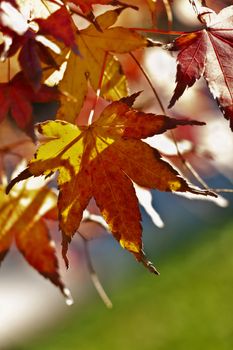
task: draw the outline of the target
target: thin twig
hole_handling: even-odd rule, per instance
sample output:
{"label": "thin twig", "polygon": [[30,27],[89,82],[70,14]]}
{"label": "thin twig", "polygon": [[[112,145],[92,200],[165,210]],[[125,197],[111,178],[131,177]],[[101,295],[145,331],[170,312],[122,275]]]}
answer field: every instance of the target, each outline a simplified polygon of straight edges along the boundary
{"label": "thin twig", "polygon": [[168,22],[168,26],[169,30],[171,30],[173,21],[173,16],[171,8],[171,6],[168,0],[163,0],[163,3],[166,11]]}
{"label": "thin twig", "polygon": [[62,3],[62,2],[54,0],[50,0],[50,2],[54,3],[54,4],[59,6],[60,7],[65,5]]}
{"label": "thin twig", "polygon": [[[200,11],[199,10],[202,5],[200,4],[198,0],[188,0],[192,6],[196,14],[199,15]],[[203,1],[202,2],[203,4]]]}
{"label": "thin twig", "polygon": [[79,235],[83,238],[84,246],[84,251],[88,269],[92,281],[94,286],[100,297],[106,306],[108,308],[112,308],[113,306],[111,301],[107,295],[94,269],[91,259],[88,247],[88,242],[81,234]]}
{"label": "thin twig", "polygon": [[233,189],[225,189],[217,188],[219,189],[213,188],[214,189],[211,188],[208,190],[213,191],[217,193],[233,193]]}
{"label": "thin twig", "polygon": [[170,131],[171,135],[177,151],[177,155],[178,155],[183,164],[200,184],[207,190],[209,190],[209,188],[206,182],[204,181],[193,167],[190,162],[189,162],[184,158],[179,149],[179,147],[173,131]]}
{"label": "thin twig", "polygon": [[188,33],[189,32],[181,31],[176,31],[164,30],[149,28],[132,27],[131,27],[127,28],[127,29],[135,31],[140,31],[148,33],[160,34],[171,35],[180,35]]}
{"label": "thin twig", "polygon": [[146,73],[144,69],[140,63],[131,51],[129,54],[135,62],[145,78],[154,94],[158,102],[160,107],[163,114],[166,114],[166,112],[163,104],[161,99],[160,99],[159,95],[156,90],[151,81],[148,74]]}
{"label": "thin twig", "polygon": [[[209,188],[205,181],[203,180],[190,163],[183,156],[180,151],[174,134],[173,131],[170,131],[174,143],[177,151],[177,154],[185,167],[202,186],[207,190],[209,190]],[[151,81],[148,75],[143,68],[140,63],[135,56],[131,53],[130,54],[130,55],[133,59],[141,71],[143,75],[147,81],[155,96],[164,115],[166,115],[166,110],[159,95]]]}
{"label": "thin twig", "polygon": [[178,144],[173,131],[171,129],[170,133],[171,135],[177,151],[177,154],[183,164],[183,165],[191,174],[202,186],[205,190],[210,191],[212,191],[215,195],[215,189],[210,189],[208,185],[202,178],[198,173],[193,167],[190,162],[186,159],[185,158],[180,151],[179,148]]}
{"label": "thin twig", "polygon": [[42,3],[47,10],[50,15],[51,13],[51,11],[48,6],[44,0],[41,0]]}

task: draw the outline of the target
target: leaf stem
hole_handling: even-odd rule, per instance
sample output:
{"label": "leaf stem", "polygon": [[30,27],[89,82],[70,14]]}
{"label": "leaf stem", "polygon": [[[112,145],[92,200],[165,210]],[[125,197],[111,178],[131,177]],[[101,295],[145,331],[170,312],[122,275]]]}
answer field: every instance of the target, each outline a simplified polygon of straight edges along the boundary
{"label": "leaf stem", "polygon": [[60,7],[64,6],[64,4],[62,4],[62,2],[55,0],[51,0],[49,1]]}
{"label": "leaf stem", "polygon": [[149,28],[130,27],[126,29],[128,29],[134,31],[140,31],[148,33],[162,34],[169,35],[180,35],[188,33],[184,31],[176,31],[164,30]]}
{"label": "leaf stem", "polygon": [[233,193],[233,189],[228,189],[214,188],[213,189],[211,188],[208,190],[213,191],[217,193]]}
{"label": "leaf stem", "polygon": [[177,154],[182,162],[184,166],[203,187],[204,188],[207,190],[211,190],[210,189],[207,183],[204,181],[193,167],[190,162],[189,162],[184,158],[179,149],[176,138],[175,137],[174,132],[171,130],[170,132],[174,143],[177,151]]}
{"label": "leaf stem", "polygon": [[89,273],[94,286],[100,297],[106,306],[108,308],[112,308],[113,306],[111,301],[107,295],[94,269],[91,259],[88,247],[88,242],[85,238],[84,239],[81,234],[82,239],[83,238],[84,244],[84,251],[88,269]]}
{"label": "leaf stem", "polygon": [[168,0],[163,0],[163,3],[166,11],[168,22],[168,26],[169,30],[171,30],[173,21],[173,16],[171,8],[171,6]]}
{"label": "leaf stem", "polygon": [[142,73],[148,83],[156,98],[158,102],[160,107],[163,114],[166,114],[165,108],[160,97],[152,83],[150,79],[148,74],[147,74],[142,66],[135,56],[131,51],[129,54],[135,62],[138,67]]}
{"label": "leaf stem", "polygon": [[199,15],[200,11],[199,10],[201,6],[203,5],[203,1],[202,0],[202,5],[199,3],[199,0],[188,0],[189,2],[192,6],[196,14]]}
{"label": "leaf stem", "polygon": [[97,103],[101,93],[101,89],[104,76],[104,73],[106,66],[108,54],[108,51],[106,51],[105,54],[103,61],[99,78],[98,85],[95,98],[93,104],[93,105],[88,118],[88,125],[90,125],[92,124],[95,111]]}
{"label": "leaf stem", "polygon": [[[175,136],[173,131],[170,131],[171,135],[177,151],[177,154],[185,167],[202,186],[207,190],[209,190],[209,187],[196,171],[190,163],[184,158],[179,149]],[[130,53],[130,55],[133,59],[141,71],[143,75],[147,81],[155,96],[158,102],[163,114],[166,115],[166,110],[158,93],[156,89],[152,83],[148,75],[143,68],[140,63],[137,59],[133,54],[134,53]]]}
{"label": "leaf stem", "polygon": [[[45,2],[44,0],[41,0],[42,3],[47,10],[50,15],[51,13],[51,11],[48,6]],[[57,4],[57,3],[53,1],[53,2]]]}

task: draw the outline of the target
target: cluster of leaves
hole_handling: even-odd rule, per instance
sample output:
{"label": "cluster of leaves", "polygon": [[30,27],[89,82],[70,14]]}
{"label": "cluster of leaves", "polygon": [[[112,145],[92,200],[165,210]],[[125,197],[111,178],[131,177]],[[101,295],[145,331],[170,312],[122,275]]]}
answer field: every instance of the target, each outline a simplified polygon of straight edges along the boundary
{"label": "cluster of leaves", "polygon": [[[57,219],[62,233],[62,253],[68,267],[67,249],[70,241],[79,228],[85,208],[93,197],[110,231],[123,248],[129,251],[151,271],[157,274],[156,268],[147,260],[143,251],[141,217],[133,182],[140,186],[163,191],[186,192],[196,195],[217,196],[207,189],[200,189],[188,183],[178,171],[161,157],[160,153],[142,140],[183,125],[200,126],[206,123],[185,119],[175,119],[163,114],[145,113],[132,107],[139,93],[130,94],[127,79],[117,54],[131,54],[134,50],[157,46],[167,50],[178,51],[177,85],[169,106],[173,106],[177,99],[203,75],[209,87],[233,130],[233,69],[230,63],[232,54],[233,6],[227,7],[217,15],[213,10],[191,1],[204,28],[178,37],[171,44],[155,43],[142,34],[143,28],[127,28],[116,24],[123,10],[140,11],[140,7],[117,0],[74,0],[70,1],[38,0],[32,9],[30,0],[0,0],[0,51],[1,65],[8,64],[8,80],[0,84],[0,121],[11,114],[18,126],[34,139],[34,113],[33,104],[58,101],[59,106],[54,120],[49,120],[35,126],[40,138],[40,144],[33,158],[19,175],[15,176],[7,186],[3,179],[0,191],[0,262],[4,258],[14,237],[19,249],[27,261],[43,275],[48,278],[67,296],[67,291],[59,277],[55,253],[44,219]],[[46,181],[35,189],[28,189],[28,178],[44,175],[47,179],[58,170],[59,195],[56,206],[56,194],[47,187]],[[85,125],[76,124],[91,88],[95,95],[92,109]],[[151,11],[153,26],[158,2],[147,0],[141,2]],[[93,122],[93,116],[97,103],[101,100],[106,105],[99,117]],[[96,17],[94,5],[112,5],[103,13]],[[171,1],[162,1],[171,26]],[[11,78],[10,61],[17,60],[18,72]],[[84,29],[80,29],[83,19],[89,24]]]}

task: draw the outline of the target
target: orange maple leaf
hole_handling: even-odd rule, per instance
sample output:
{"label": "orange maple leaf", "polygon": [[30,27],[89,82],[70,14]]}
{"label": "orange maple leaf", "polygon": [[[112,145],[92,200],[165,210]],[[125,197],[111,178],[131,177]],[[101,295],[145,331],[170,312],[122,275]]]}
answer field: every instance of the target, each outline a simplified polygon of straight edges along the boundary
{"label": "orange maple leaf", "polygon": [[10,248],[14,239],[18,249],[24,257],[26,261],[42,275],[47,278],[60,289],[63,294],[67,297],[67,290],[61,280],[58,270],[58,263],[54,246],[54,242],[52,241],[44,218],[51,218],[51,214],[56,207],[56,196],[49,188],[35,186],[35,181],[27,180],[21,185],[16,186],[8,197],[5,193],[5,189],[4,185],[0,185],[0,263],[2,262]]}
{"label": "orange maple leaf", "polygon": [[121,246],[133,253],[137,260],[143,262],[152,272],[158,272],[146,259],[143,250],[141,237],[142,233],[140,212],[137,199],[132,181],[141,186],[149,188],[154,188],[161,191],[174,191],[210,194],[208,191],[203,191],[190,187],[172,166],[162,159],[158,151],[139,139],[162,133],[179,125],[203,125],[200,122],[174,119],[161,115],[148,114],[134,110],[131,107],[138,93],[130,97],[111,104],[105,108],[98,120],[88,126],[78,126],[62,121],[48,121],[38,125],[38,131],[43,137],[34,159],[30,161],[28,167],[8,185],[7,191],[9,191],[15,183],[30,176],[49,175],[59,169],[58,181],[60,192],[58,202],[60,228],[63,234],[63,256],[68,264],[66,257],[68,243],[79,227],[84,210],[93,196],[114,237],[120,242]]}

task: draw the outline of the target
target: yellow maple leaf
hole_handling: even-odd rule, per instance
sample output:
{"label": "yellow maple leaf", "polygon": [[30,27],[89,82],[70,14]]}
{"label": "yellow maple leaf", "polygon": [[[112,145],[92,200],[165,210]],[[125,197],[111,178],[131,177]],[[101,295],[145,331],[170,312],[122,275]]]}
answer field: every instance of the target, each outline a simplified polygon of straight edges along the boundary
{"label": "yellow maple leaf", "polygon": [[[109,11],[95,19],[102,31],[100,31],[92,24],[86,29],[78,31],[76,38],[76,42],[80,52],[80,56],[70,52],[64,76],[59,85],[59,88],[64,94],[61,100],[61,106],[58,113],[58,118],[69,122],[74,123],[76,118],[80,111],[86,95],[89,81],[95,92],[99,87],[99,81],[103,73],[103,82],[101,90],[101,95],[105,98],[111,100],[117,100],[128,95],[126,79],[123,73],[120,63],[113,55],[115,53],[127,53],[140,48],[150,45],[147,39],[133,31],[122,27],[112,27],[119,16],[120,10]],[[106,69],[102,72],[105,65]]]}

